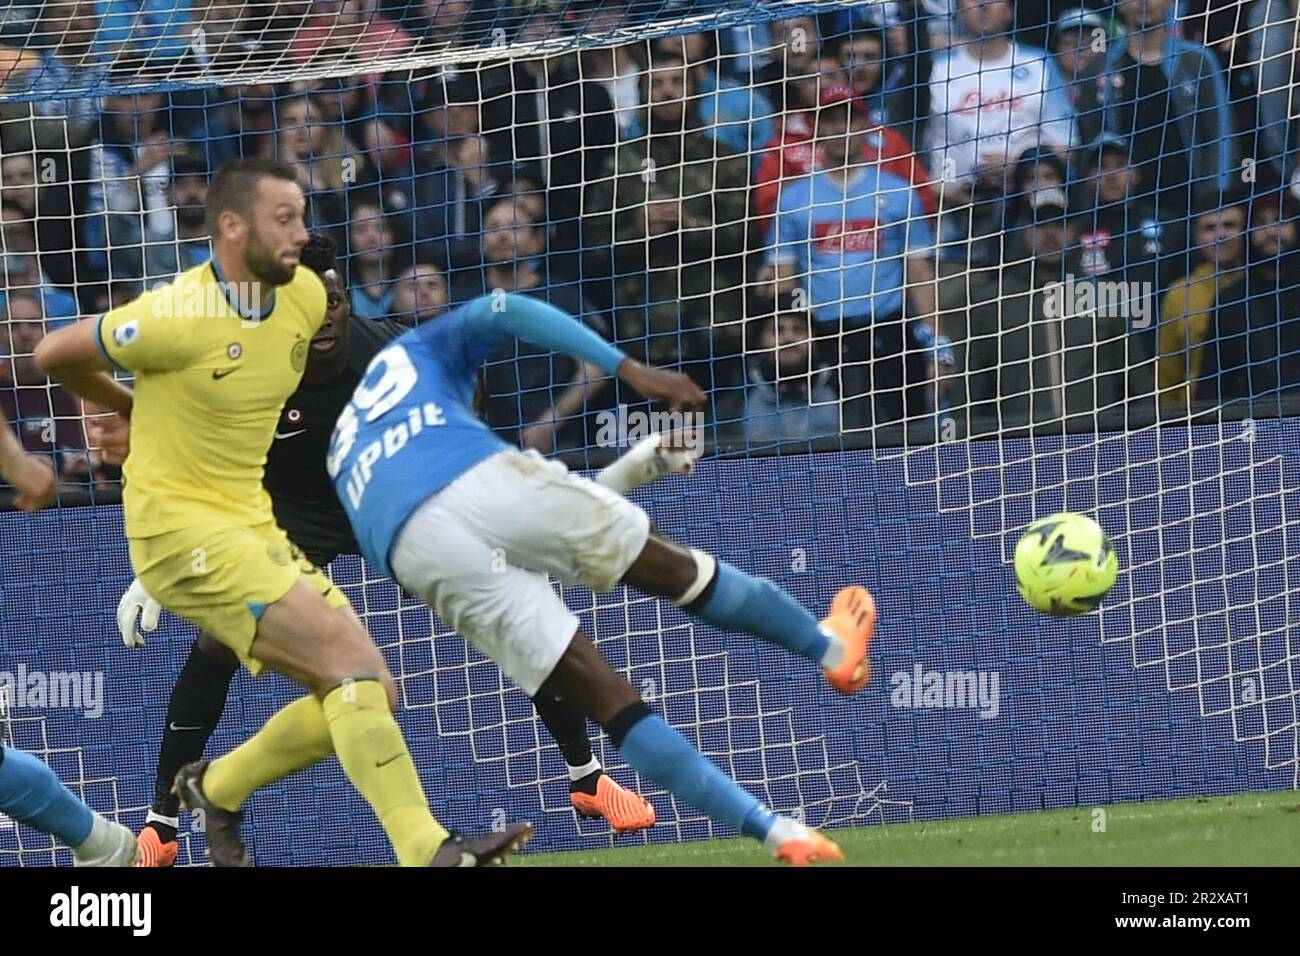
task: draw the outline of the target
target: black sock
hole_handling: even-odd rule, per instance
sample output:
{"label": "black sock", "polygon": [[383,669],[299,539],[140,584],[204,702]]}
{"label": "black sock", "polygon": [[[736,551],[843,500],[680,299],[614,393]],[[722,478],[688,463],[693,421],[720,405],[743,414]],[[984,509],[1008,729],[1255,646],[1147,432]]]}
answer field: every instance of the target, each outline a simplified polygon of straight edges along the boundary
{"label": "black sock", "polygon": [[585,718],[566,703],[548,695],[545,690],[532,700],[541,720],[557,743],[567,764],[572,767],[581,767],[591,762],[593,756],[588,736]]}
{"label": "black sock", "polygon": [[716,565],[711,578],[699,595],[687,605],[681,608],[689,614],[696,614],[700,608],[707,604],[715,591],[718,579],[718,573]]}
{"label": "black sock", "polygon": [[[179,815],[179,804],[171,789],[177,772],[186,764],[200,759],[207,743],[219,722],[238,661],[231,656],[228,660],[218,660],[203,651],[196,639],[186,663],[176,681],[171,695],[156,773],[154,813],[173,818]],[[164,825],[154,825],[164,839]]]}

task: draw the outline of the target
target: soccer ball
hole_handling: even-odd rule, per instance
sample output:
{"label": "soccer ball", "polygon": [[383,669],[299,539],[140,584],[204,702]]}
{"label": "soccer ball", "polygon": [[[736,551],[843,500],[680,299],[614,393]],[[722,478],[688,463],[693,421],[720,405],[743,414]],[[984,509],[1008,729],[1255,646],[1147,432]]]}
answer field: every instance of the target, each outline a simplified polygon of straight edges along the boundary
{"label": "soccer ball", "polygon": [[1032,524],[1017,543],[1013,560],[1019,593],[1029,605],[1044,613],[1061,616],[1072,616],[1086,613],[1097,608],[1116,581],[1118,570],[1118,559],[1110,540],[1100,526],[1091,518],[1077,513],[1058,513],[1041,519]]}

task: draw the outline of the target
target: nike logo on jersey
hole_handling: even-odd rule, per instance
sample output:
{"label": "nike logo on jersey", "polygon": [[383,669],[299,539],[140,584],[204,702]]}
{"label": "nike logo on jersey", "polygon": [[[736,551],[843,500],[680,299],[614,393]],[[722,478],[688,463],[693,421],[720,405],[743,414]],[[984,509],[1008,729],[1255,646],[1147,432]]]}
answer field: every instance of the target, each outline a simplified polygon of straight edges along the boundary
{"label": "nike logo on jersey", "polygon": [[406,750],[375,764],[376,768],[381,768],[393,762],[406,754]]}
{"label": "nike logo on jersey", "polygon": [[213,370],[212,377],[215,380],[221,379],[238,370],[242,366],[235,366],[222,370]]}
{"label": "nike logo on jersey", "polygon": [[177,732],[198,731],[204,729],[202,726],[180,726],[171,721],[168,729],[173,732]]}
{"label": "nike logo on jersey", "polygon": [[289,432],[281,432],[277,430],[274,436],[277,440],[289,438],[297,436],[306,433],[307,429],[300,429]]}

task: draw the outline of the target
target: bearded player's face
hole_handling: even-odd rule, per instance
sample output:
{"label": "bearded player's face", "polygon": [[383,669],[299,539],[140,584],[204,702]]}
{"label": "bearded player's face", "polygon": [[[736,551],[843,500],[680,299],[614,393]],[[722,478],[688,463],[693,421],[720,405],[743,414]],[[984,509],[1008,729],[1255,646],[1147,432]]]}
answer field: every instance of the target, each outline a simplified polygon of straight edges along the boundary
{"label": "bearded player's face", "polygon": [[260,280],[276,286],[285,284],[292,280],[299,261],[300,251],[309,238],[305,223],[305,200],[299,186],[295,183],[267,176],[260,179],[258,194],[250,212],[250,221],[244,252],[245,263],[250,273]]}

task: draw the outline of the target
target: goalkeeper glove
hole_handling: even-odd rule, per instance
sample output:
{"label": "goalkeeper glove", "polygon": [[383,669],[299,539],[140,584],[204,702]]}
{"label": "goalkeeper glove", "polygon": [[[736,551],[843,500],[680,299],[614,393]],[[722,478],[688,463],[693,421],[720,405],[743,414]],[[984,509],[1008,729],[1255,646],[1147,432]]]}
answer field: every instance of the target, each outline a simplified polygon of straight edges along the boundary
{"label": "goalkeeper glove", "polygon": [[161,605],[150,595],[139,580],[135,579],[120,600],[117,611],[117,622],[124,644],[129,648],[143,647],[145,642],[144,637],[136,628],[136,621],[138,616],[140,629],[149,634],[157,628],[161,609]]}

